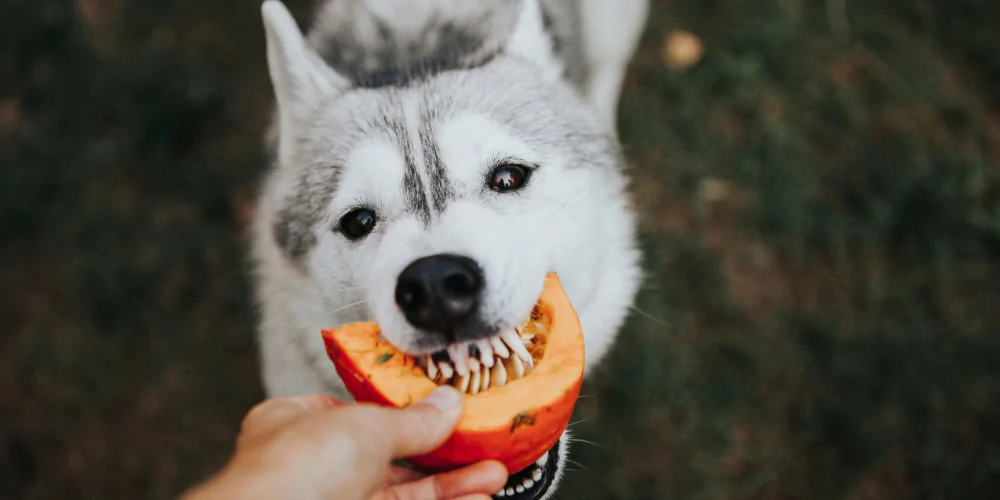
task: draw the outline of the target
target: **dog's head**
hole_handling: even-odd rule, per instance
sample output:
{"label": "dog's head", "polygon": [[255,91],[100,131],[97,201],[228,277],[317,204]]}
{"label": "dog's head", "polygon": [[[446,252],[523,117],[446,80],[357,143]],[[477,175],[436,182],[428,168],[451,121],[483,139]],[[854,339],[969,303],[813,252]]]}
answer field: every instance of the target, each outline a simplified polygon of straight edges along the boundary
{"label": "dog's head", "polygon": [[[329,290],[355,289],[363,307],[381,324],[384,336],[399,349],[460,370],[475,357],[499,355],[514,328],[529,315],[540,294],[546,273],[558,272],[572,300],[585,300],[602,265],[600,253],[593,250],[604,235],[595,225],[630,224],[631,220],[609,221],[603,210],[622,203],[613,196],[621,191],[616,143],[603,125],[562,78],[560,65],[552,53],[537,0],[525,0],[507,38],[475,65],[438,71],[403,83],[378,86],[359,85],[332,68],[309,46],[285,8],[276,1],[264,2],[270,72],[277,99],[276,160],[282,203],[270,220],[276,240],[290,261]],[[543,459],[539,468],[549,480],[528,491],[526,498],[540,498],[557,479],[556,461]],[[534,484],[534,469],[519,484]]]}

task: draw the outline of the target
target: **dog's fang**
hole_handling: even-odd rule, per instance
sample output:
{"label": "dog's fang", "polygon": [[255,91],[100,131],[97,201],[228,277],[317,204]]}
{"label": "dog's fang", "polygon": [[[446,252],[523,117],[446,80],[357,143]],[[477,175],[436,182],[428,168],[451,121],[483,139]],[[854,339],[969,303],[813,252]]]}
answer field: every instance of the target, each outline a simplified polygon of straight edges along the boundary
{"label": "dog's fang", "polygon": [[478,393],[481,387],[481,374],[479,370],[474,370],[476,371],[472,371],[471,383],[469,389],[470,394],[474,395]]}
{"label": "dog's fang", "polygon": [[477,342],[478,347],[481,352],[480,361],[488,368],[492,368],[495,362],[493,350],[491,346],[489,341],[485,340]]}
{"label": "dog's fang", "polygon": [[543,471],[540,469],[535,469],[532,474],[532,479],[535,481],[539,481],[542,479],[543,475]]}
{"label": "dog's fang", "polygon": [[512,380],[517,380],[523,378],[525,374],[525,368],[523,363],[519,357],[513,356],[510,360],[511,367],[509,368],[513,371],[510,375]]}
{"label": "dog's fang", "polygon": [[490,387],[491,375],[491,370],[484,367],[481,371],[481,391],[486,391]]}
{"label": "dog's fang", "polygon": [[540,458],[536,460],[536,464],[541,467],[544,467],[547,463],[549,456],[548,458],[548,453],[543,454]]}
{"label": "dog's fang", "polygon": [[504,342],[509,346],[514,354],[523,361],[530,371],[533,366],[533,360],[530,354],[517,335],[512,332],[506,332],[503,337]]}
{"label": "dog's fang", "polygon": [[470,379],[470,377],[467,372],[465,375],[461,375],[459,382],[458,389],[459,387],[460,392],[464,394],[468,392]]}
{"label": "dog's fang", "polygon": [[499,362],[494,365],[491,373],[493,386],[496,387],[501,387],[505,385],[507,381],[507,371],[503,363]]}
{"label": "dog's fang", "polygon": [[498,356],[504,359],[508,358],[510,356],[510,352],[500,337],[491,337],[490,342],[491,346]]}
{"label": "dog's fang", "polygon": [[454,371],[451,365],[447,361],[443,361],[438,364],[441,371],[442,377],[443,375],[444,380],[449,380],[454,376]]}
{"label": "dog's fang", "polygon": [[431,358],[430,356],[427,356],[425,361],[426,363],[427,375],[432,381],[436,380],[439,374],[439,371],[435,362]]}

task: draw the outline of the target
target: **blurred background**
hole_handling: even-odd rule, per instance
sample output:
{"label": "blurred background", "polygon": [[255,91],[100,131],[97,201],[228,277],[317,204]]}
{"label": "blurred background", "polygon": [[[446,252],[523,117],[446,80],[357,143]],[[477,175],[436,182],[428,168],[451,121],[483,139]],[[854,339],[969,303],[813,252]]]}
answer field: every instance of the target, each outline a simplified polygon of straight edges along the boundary
{"label": "blurred background", "polygon": [[[586,385],[574,420],[577,442],[562,499],[1000,499],[1000,42],[1000,3],[989,0],[654,0],[650,22],[626,86],[620,124],[640,207],[648,273],[636,310],[611,357]],[[0,498],[171,498],[224,463],[243,413],[262,396],[253,337],[254,313],[248,289],[245,230],[263,163],[261,139],[271,101],[258,3],[217,0],[1,0],[0,5],[0,394]],[[288,1],[300,20],[309,19],[310,0]]]}

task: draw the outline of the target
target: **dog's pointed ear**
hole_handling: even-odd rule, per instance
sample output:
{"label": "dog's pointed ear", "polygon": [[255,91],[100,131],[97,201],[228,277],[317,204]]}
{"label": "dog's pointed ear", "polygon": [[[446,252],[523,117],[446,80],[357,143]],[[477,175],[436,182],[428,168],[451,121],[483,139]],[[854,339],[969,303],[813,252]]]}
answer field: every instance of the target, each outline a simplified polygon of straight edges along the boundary
{"label": "dog's pointed ear", "polygon": [[518,20],[505,48],[508,54],[524,59],[536,65],[546,78],[554,80],[560,78],[563,70],[563,64],[555,55],[553,48],[552,41],[545,28],[542,8],[538,0],[522,0]]}
{"label": "dog's pointed ear", "polygon": [[306,41],[296,22],[282,2],[278,0],[264,0],[261,9],[266,35],[269,72],[276,97],[279,132],[279,154],[286,159],[297,134],[296,125],[302,121],[319,101],[336,96],[350,86],[349,81],[340,75],[323,60]]}

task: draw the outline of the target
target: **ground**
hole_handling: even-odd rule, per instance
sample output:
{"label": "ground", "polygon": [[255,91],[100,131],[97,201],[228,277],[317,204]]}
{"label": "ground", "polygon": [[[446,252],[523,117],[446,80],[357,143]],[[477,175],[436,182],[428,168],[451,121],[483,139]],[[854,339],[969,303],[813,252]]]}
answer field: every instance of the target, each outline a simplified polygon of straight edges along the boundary
{"label": "ground", "polygon": [[[996,498],[1000,493],[1000,62],[999,4],[985,0],[889,0],[878,2],[767,0],[658,0],[626,86],[620,122],[642,220],[647,276],[641,297],[617,348],[585,387],[575,418],[574,462],[561,499],[775,499]],[[270,100],[257,4],[222,1],[37,0],[0,3],[0,259],[0,478],[0,498],[171,498],[225,461],[241,414],[262,396],[253,337],[254,312],[248,290],[245,227],[263,164],[260,140]],[[687,67],[664,60],[663,42],[675,29],[691,32],[704,46],[704,57]],[[308,1],[289,2],[305,17]]]}

